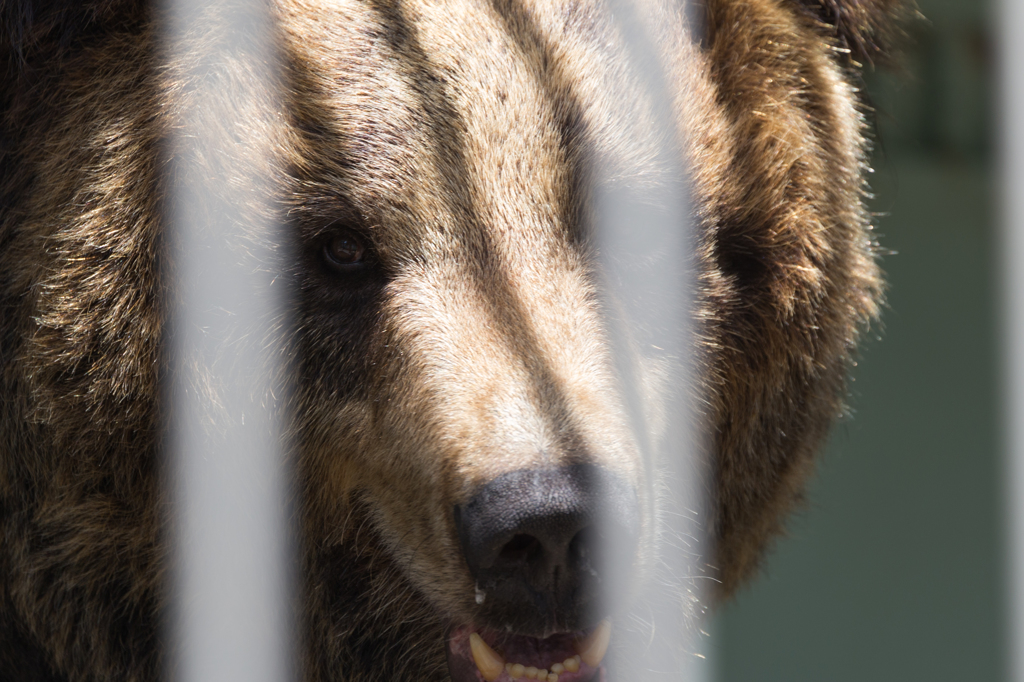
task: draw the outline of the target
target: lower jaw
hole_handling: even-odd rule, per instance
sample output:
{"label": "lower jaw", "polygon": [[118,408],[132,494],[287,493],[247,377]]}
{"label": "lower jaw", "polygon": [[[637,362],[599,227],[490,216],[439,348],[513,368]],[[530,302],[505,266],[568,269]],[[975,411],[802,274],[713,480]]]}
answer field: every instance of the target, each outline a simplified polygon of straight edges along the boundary
{"label": "lower jaw", "polygon": [[511,635],[495,631],[464,626],[457,626],[450,629],[447,635],[446,648],[452,682],[605,682],[606,676],[601,660],[606,650],[610,633],[610,623],[605,621],[589,632],[563,633],[544,638]]}

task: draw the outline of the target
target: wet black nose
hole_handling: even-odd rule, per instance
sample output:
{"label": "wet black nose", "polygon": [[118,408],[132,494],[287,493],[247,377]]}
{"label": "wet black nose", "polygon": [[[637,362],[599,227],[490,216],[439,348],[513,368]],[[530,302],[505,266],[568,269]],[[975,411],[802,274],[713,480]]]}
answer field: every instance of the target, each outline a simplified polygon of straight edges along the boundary
{"label": "wet black nose", "polygon": [[575,465],[570,467],[521,470],[507,473],[485,485],[467,504],[456,506],[454,517],[465,559],[476,582],[476,600],[484,617],[498,627],[512,626],[518,633],[539,636],[586,627],[605,615],[611,607],[607,598],[621,592],[636,552],[640,526],[638,497],[630,486],[609,471],[592,465]]}

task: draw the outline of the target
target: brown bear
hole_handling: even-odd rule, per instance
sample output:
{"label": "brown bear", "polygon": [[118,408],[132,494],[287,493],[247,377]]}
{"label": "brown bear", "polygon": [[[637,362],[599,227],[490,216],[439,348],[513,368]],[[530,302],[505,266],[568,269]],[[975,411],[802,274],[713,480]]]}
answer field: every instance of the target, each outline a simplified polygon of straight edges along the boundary
{"label": "brown bear", "polygon": [[[642,374],[642,416],[630,417],[593,244],[588,167],[599,158],[624,185],[666,184],[650,167],[665,142],[645,126],[656,107],[607,4],[599,0],[275,0],[272,6],[283,65],[274,194],[296,236],[291,269],[300,298],[295,334],[298,501],[302,523],[302,675],[313,681],[527,679],[541,668],[562,682],[622,679],[597,655],[615,645],[580,557],[592,519],[604,505],[619,519],[632,548],[623,585],[645,579],[637,569],[659,556],[651,450],[673,415],[658,415],[673,359],[629,337]],[[164,322],[162,199],[167,187],[162,145],[184,109],[188,73],[162,61],[157,34],[162,7],[142,0],[13,0],[0,4],[2,75],[0,259],[0,680],[161,680],[167,512],[160,476]],[[701,455],[711,471],[712,512],[700,521],[714,552],[700,561],[721,599],[750,574],[796,500],[830,423],[842,410],[845,377],[859,337],[878,312],[882,287],[864,196],[864,111],[855,86],[859,66],[876,55],[900,9],[894,0],[708,0],[687,16],[669,1],[636,3],[657,48],[681,166],[687,166],[694,229],[693,380]],[[223,67],[244,80],[249,64],[228,59]]]}

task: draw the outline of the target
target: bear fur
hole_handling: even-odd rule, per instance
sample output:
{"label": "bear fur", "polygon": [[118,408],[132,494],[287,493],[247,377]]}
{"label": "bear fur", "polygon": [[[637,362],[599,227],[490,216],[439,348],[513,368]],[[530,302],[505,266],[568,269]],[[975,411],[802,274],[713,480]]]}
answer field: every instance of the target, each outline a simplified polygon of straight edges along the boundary
{"label": "bear fur", "polygon": [[[574,420],[582,441],[627,443],[585,454],[643,487],[643,468],[622,405],[585,249],[579,246],[581,178],[586,159],[605,156],[628,167],[658,144],[650,137],[631,141],[621,105],[607,101],[609,83],[636,89],[635,76],[616,66],[623,51],[602,3],[535,0],[393,0],[279,0],[274,4],[284,68],[277,194],[297,226],[298,469],[302,526],[303,676],[310,682],[449,679],[442,639],[449,624],[474,619],[473,591],[448,514],[476,485],[536,457],[530,445],[493,458],[496,449]],[[160,62],[157,4],[131,0],[0,1],[0,208],[0,679],[16,681],[156,680],[165,676],[161,632],[165,608],[166,500],[160,481],[164,317],[162,212],[164,144],[183,112],[188,70]],[[691,181],[696,228],[695,381],[715,503],[707,528],[715,547],[706,563],[725,597],[750,575],[796,502],[829,426],[842,411],[846,375],[859,338],[878,313],[883,289],[864,198],[867,145],[855,71],[880,53],[901,10],[896,0],[706,0],[695,19],[653,1],[642,5],[657,18],[668,91]],[[365,237],[379,266],[356,284],[337,285],[320,262],[324,241],[339,222]],[[544,446],[567,462],[587,448],[553,439]],[[500,423],[480,405],[508,407],[514,423]],[[515,275],[498,278],[480,264],[490,257]],[[224,70],[245,77],[245,59],[226,59]],[[640,552],[651,557],[657,533],[647,528]],[[430,539],[413,551],[407,537]]]}

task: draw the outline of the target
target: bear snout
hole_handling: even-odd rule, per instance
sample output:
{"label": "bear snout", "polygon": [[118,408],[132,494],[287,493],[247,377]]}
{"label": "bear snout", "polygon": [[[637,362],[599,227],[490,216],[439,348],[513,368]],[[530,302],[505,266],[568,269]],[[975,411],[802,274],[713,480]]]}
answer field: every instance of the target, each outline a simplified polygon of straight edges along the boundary
{"label": "bear snout", "polygon": [[511,628],[517,633],[539,637],[590,627],[611,612],[615,595],[625,593],[640,538],[640,507],[636,491],[617,474],[589,463],[568,466],[523,469],[505,473],[483,485],[467,503],[454,506],[454,522],[465,561],[476,586],[476,598],[482,619],[492,627]]}

